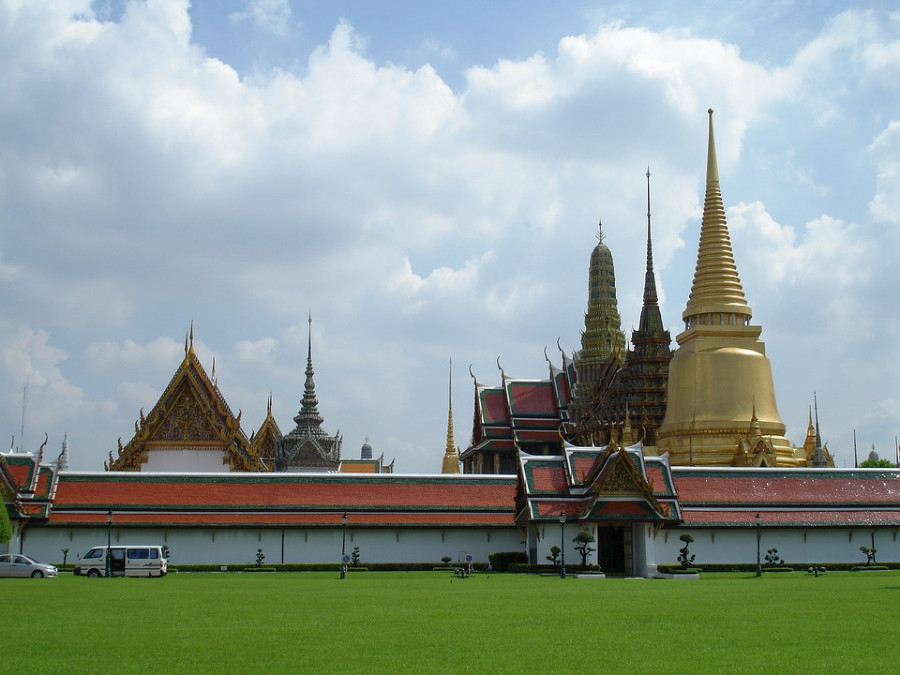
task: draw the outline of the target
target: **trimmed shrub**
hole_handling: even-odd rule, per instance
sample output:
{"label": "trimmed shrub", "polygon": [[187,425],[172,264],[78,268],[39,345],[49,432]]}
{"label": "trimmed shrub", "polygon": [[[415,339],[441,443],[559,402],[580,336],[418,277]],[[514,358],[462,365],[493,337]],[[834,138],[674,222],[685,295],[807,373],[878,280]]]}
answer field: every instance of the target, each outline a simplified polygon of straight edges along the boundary
{"label": "trimmed shrub", "polygon": [[528,559],[526,553],[521,551],[513,551],[509,552],[497,552],[489,555],[489,560],[493,570],[499,572],[506,572],[511,563],[528,564]]}
{"label": "trimmed shrub", "polygon": [[697,574],[703,571],[703,568],[691,567],[686,567],[681,564],[660,564],[657,568],[658,572],[665,574]]}

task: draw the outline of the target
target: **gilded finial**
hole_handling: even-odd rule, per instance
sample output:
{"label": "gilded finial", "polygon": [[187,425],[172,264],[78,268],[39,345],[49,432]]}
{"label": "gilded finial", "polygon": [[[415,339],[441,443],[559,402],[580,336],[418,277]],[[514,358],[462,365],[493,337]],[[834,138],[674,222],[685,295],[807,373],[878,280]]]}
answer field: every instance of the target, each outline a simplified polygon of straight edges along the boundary
{"label": "gilded finial", "polygon": [[596,235],[597,240],[601,243],[603,243],[605,236],[602,229],[602,219],[598,219],[598,231]]}

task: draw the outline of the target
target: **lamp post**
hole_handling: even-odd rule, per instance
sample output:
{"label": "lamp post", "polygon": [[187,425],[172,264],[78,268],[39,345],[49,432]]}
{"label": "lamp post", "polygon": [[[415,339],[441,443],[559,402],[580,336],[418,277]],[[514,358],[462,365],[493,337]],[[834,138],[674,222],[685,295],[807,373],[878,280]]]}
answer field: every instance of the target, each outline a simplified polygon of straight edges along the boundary
{"label": "lamp post", "polygon": [[757,550],[756,577],[761,577],[760,541],[761,537],[761,532],[760,528],[761,522],[761,518],[760,513],[757,513],[755,517],[756,528]]}
{"label": "lamp post", "polygon": [[566,519],[566,515],[564,511],[560,511],[559,520],[561,527],[561,544],[560,548],[561,562],[560,574],[561,578],[566,578],[565,563],[565,554],[564,531]]}
{"label": "lamp post", "polygon": [[111,528],[113,517],[112,512],[110,509],[107,513],[108,544],[107,545],[105,568],[105,575],[108,579],[111,575]]}
{"label": "lamp post", "polygon": [[346,578],[347,567],[346,556],[346,527],[348,519],[348,513],[345,511],[341,517],[342,525],[342,540],[341,563],[341,569],[340,578],[342,579]]}

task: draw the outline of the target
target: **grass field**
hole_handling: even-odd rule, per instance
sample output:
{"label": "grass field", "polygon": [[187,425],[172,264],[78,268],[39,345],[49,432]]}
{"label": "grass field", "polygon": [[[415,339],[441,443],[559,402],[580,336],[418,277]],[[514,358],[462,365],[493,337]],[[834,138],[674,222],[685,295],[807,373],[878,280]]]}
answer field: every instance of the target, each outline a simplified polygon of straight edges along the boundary
{"label": "grass field", "polygon": [[798,572],[762,576],[714,574],[698,580],[582,579],[482,573],[468,579],[453,579],[444,572],[351,573],[343,582],[333,573],[230,574],[178,574],[159,579],[88,579],[65,574],[56,579],[1,579],[0,586],[4,616],[0,645],[0,672],[20,673],[91,672],[311,672],[499,673],[700,672],[897,672],[900,619],[900,571],[880,573],[833,573],[817,578]]}

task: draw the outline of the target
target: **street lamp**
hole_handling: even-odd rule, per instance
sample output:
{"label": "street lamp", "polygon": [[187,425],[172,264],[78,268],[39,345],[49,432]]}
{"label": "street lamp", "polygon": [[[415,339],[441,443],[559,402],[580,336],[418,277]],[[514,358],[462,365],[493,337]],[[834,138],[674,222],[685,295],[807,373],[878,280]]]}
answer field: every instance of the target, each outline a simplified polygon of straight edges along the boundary
{"label": "street lamp", "polygon": [[107,546],[105,568],[105,574],[107,578],[111,576],[111,528],[113,517],[112,512],[110,509],[107,513],[108,544]]}
{"label": "street lamp", "polygon": [[756,528],[757,550],[756,577],[761,577],[760,543],[760,538],[761,532],[760,528],[761,522],[761,518],[760,513],[757,513],[755,517]]}
{"label": "street lamp", "polygon": [[340,578],[343,579],[346,577],[347,568],[346,551],[346,527],[348,519],[348,513],[345,511],[341,517],[342,525],[342,541],[341,564],[341,569]]}
{"label": "street lamp", "polygon": [[564,531],[566,520],[566,515],[564,511],[560,511],[559,520],[561,527],[561,544],[560,548],[561,562],[560,574],[561,578],[566,578],[565,563],[565,540]]}

